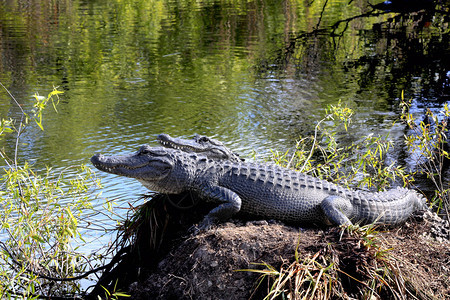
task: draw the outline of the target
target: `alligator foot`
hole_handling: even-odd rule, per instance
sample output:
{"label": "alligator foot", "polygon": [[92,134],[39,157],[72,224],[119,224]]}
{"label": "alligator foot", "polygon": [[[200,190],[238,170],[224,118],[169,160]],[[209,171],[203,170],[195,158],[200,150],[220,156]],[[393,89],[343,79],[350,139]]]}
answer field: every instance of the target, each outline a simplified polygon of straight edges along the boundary
{"label": "alligator foot", "polygon": [[193,225],[188,229],[188,233],[193,236],[194,236],[198,235],[201,231],[199,227],[197,226],[199,225]]}
{"label": "alligator foot", "polygon": [[352,225],[352,223],[347,216],[351,214],[352,205],[349,200],[338,196],[329,196],[324,199],[321,204],[323,211],[329,220],[333,223],[337,225]]}
{"label": "alligator foot", "polygon": [[205,232],[213,228],[213,224],[206,224],[208,225],[202,224],[198,224],[200,225],[193,225],[188,229],[188,233],[193,236],[195,236],[203,232]]}

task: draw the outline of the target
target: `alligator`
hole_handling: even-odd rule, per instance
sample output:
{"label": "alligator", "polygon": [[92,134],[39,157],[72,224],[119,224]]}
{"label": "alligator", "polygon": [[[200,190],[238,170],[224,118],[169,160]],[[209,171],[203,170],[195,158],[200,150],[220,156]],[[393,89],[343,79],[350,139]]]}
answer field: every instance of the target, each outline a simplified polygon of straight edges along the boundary
{"label": "alligator", "polygon": [[185,192],[194,192],[202,199],[219,204],[207,214],[199,225],[198,230],[208,229],[214,224],[228,219],[240,211],[249,214],[268,219],[275,219],[289,223],[301,223],[323,225],[377,224],[396,225],[405,221],[413,212],[426,209],[426,199],[415,191],[400,187],[382,192],[373,192],[349,189],[309,175],[272,164],[263,164],[239,161],[215,160],[201,154],[172,148],[156,147],[144,145],[136,153],[122,156],[104,156],[98,153],[91,158],[93,165],[101,171],[137,179],[147,188],[153,191],[170,194],[179,194]]}
{"label": "alligator", "polygon": [[238,154],[234,153],[221,142],[217,140],[211,138],[207,136],[197,135],[191,140],[184,139],[180,138],[175,138],[165,133],[158,135],[157,139],[159,143],[163,146],[168,148],[172,148],[181,150],[185,152],[190,152],[199,153],[205,155],[209,158],[217,160],[227,160],[237,162],[243,161],[245,159],[240,158]]}

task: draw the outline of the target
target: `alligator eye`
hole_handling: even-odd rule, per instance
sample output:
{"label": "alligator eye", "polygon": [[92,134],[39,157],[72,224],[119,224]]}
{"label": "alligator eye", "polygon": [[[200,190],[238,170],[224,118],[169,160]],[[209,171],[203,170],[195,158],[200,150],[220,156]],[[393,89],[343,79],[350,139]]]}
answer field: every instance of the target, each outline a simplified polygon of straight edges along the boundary
{"label": "alligator eye", "polygon": [[150,147],[145,145],[141,147],[138,152],[139,155],[151,154],[152,152]]}
{"label": "alligator eye", "polygon": [[211,140],[209,138],[205,136],[201,136],[198,140],[198,142],[208,142]]}
{"label": "alligator eye", "polygon": [[169,153],[168,152],[165,148],[161,147],[152,147],[148,145],[145,145],[141,147],[137,153],[137,155],[146,155],[154,157],[161,156],[165,156]]}

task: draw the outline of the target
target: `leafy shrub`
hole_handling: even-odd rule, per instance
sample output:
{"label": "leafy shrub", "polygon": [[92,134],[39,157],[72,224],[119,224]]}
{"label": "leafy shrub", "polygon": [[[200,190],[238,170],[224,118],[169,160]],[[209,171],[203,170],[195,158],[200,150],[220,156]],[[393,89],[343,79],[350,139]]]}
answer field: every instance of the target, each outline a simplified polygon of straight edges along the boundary
{"label": "leafy shrub", "polygon": [[[93,199],[92,190],[100,184],[86,166],[78,166],[70,178],[66,178],[67,169],[62,172],[56,172],[49,168],[43,172],[34,171],[28,163],[19,164],[17,154],[18,150],[16,146],[14,157],[10,160],[4,151],[0,149],[0,155],[6,166],[1,177],[0,201],[1,205],[0,216],[0,298],[32,299],[41,296],[50,297],[55,295],[80,294],[80,286],[77,280],[86,277],[87,268],[92,269],[95,260],[104,262],[95,255],[87,256],[76,251],[77,247],[83,239],[80,229],[83,218],[88,214],[95,213],[91,203]],[[20,121],[0,119],[0,135],[16,134],[16,145],[20,144],[19,140],[30,121],[34,121],[42,131],[42,113],[51,102],[55,109],[61,92],[55,89],[45,98],[36,94],[32,114],[27,114],[21,107],[22,113]],[[13,100],[18,104],[15,98],[10,94]]]}

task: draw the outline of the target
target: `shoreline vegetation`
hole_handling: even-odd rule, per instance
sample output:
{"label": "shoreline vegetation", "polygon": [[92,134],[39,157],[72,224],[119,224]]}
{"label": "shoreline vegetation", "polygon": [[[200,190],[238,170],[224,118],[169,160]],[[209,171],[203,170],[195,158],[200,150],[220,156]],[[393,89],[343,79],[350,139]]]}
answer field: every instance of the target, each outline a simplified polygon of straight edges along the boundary
{"label": "shoreline vegetation", "polygon": [[76,176],[68,178],[64,175],[68,170],[54,170],[48,167],[44,170],[37,171],[27,162],[22,162],[20,158],[21,136],[35,124],[40,130],[44,130],[43,121],[43,111],[51,105],[55,111],[62,92],[55,88],[46,97],[35,94],[33,108],[28,112],[22,108],[12,94],[1,84],[21,112],[20,120],[6,119],[2,118],[0,122],[0,139],[13,136],[17,141],[13,157],[9,157],[1,148],[0,153],[4,166],[0,184],[1,188],[0,197],[2,208],[0,215],[1,252],[0,283],[0,298],[31,299],[46,298],[63,299],[82,294],[79,281],[104,269],[109,255],[114,249],[99,250],[92,254],[83,253],[78,247],[85,242],[84,232],[99,230],[106,230],[101,223],[90,225],[87,215],[97,215],[97,221],[100,217],[113,218],[112,203],[105,203],[103,211],[96,211],[90,202],[100,196],[94,192],[100,187],[100,183],[88,166],[74,166]]}
{"label": "shoreline vegetation", "polygon": [[[223,251],[242,251],[237,247],[228,247],[235,242],[232,230],[242,231],[241,239],[261,238],[261,244],[253,251],[274,247],[269,232],[272,225],[283,236],[289,232],[298,238],[289,250],[283,245],[284,254],[291,253],[280,260],[281,253],[271,252],[278,259],[262,260],[257,256],[248,257],[247,267],[230,263],[240,269],[228,270],[226,274],[241,274],[238,281],[244,284],[243,274],[256,274],[256,285],[245,285],[248,296],[255,295],[268,299],[279,297],[322,299],[337,297],[359,297],[365,299],[402,299],[407,298],[432,299],[449,293],[448,279],[440,294],[429,285],[422,289],[418,278],[404,277],[420,271],[401,254],[401,248],[411,252],[419,244],[445,254],[449,231],[449,211],[448,188],[442,174],[449,157],[447,139],[447,121],[450,113],[446,104],[439,117],[428,110],[426,122],[416,120],[409,112],[410,102],[401,97],[402,114],[398,121],[406,127],[405,144],[417,160],[417,170],[409,171],[393,162],[387,164],[387,155],[394,145],[387,137],[367,136],[361,142],[343,146],[336,135],[351,130],[352,110],[339,104],[328,108],[326,116],[315,126],[314,136],[301,138],[293,152],[274,152],[270,160],[282,166],[295,169],[348,187],[383,190],[395,184],[412,187],[416,176],[426,176],[435,187],[435,193],[428,198],[430,208],[441,215],[443,219],[434,214],[414,217],[404,225],[386,232],[372,225],[361,227],[356,225],[343,228],[302,229],[300,235],[296,229],[277,222],[254,221],[244,224],[239,221],[233,221],[194,237],[189,237],[188,230],[210,207],[197,208],[188,216],[171,208],[165,195],[152,195],[153,200],[129,211],[130,216],[119,227],[117,239],[105,253],[88,255],[78,251],[77,242],[84,242],[82,230],[89,230],[84,219],[86,213],[99,213],[114,219],[112,202],[105,203],[103,212],[95,211],[90,203],[95,195],[91,192],[101,185],[87,166],[80,166],[75,179],[66,179],[63,172],[56,172],[49,168],[44,172],[37,172],[26,162],[19,162],[20,138],[33,121],[43,131],[42,112],[51,104],[55,110],[61,92],[56,88],[46,97],[35,95],[35,104],[30,115],[22,109],[22,118],[16,123],[10,119],[2,119],[0,125],[0,137],[15,134],[17,144],[13,158],[8,158],[2,149],[0,153],[5,165],[1,183],[1,246],[0,297],[29,299],[42,297],[56,299],[98,298],[113,299],[130,296],[129,292],[145,297],[156,292],[142,285],[144,275],[150,278],[157,267],[171,259],[163,257],[170,252],[187,255],[207,242],[218,256],[223,245]],[[90,291],[82,290],[79,281],[97,273],[97,283]],[[181,297],[204,295],[193,287]],[[314,236],[321,236],[327,243],[314,248]],[[205,258],[212,254],[208,251],[196,261],[206,264]],[[436,279],[436,285],[442,284],[446,279]],[[212,260],[209,267],[220,266]],[[416,244],[407,247],[408,239]],[[141,270],[141,277],[136,274],[136,268]],[[430,262],[425,264],[432,269],[434,265]],[[445,234],[426,234],[433,231]],[[61,199],[72,199],[62,204]],[[443,258],[433,251],[438,260]]]}

